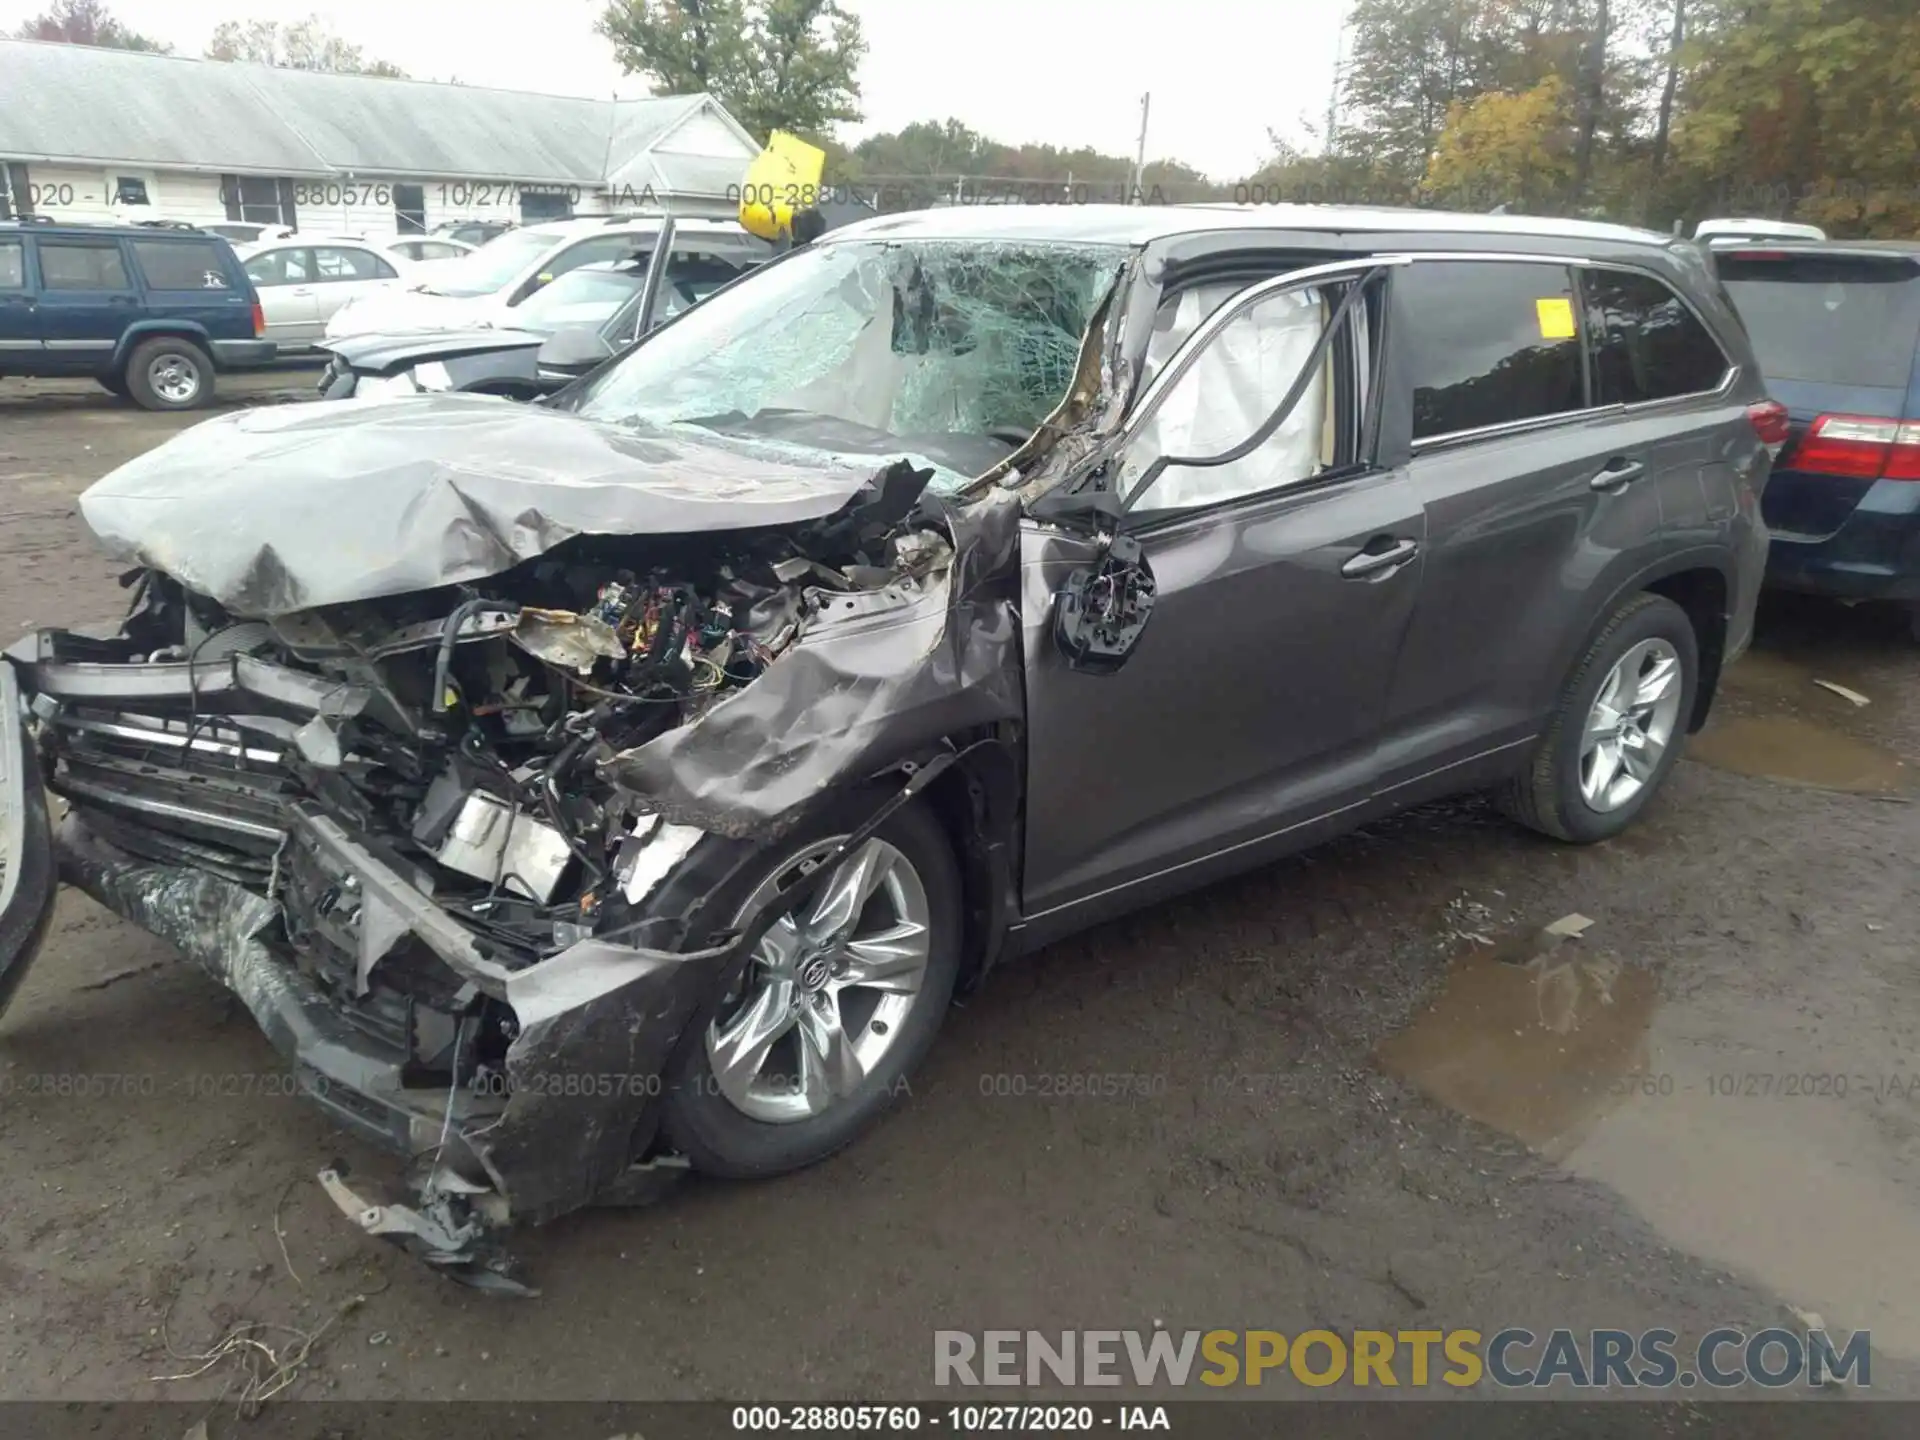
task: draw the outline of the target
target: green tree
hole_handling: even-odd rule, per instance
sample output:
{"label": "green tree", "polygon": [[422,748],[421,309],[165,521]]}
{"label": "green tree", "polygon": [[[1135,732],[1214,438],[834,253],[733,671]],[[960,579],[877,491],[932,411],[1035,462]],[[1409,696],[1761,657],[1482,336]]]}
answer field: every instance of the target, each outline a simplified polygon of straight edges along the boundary
{"label": "green tree", "polygon": [[1558,202],[1569,182],[1577,182],[1580,123],[1570,111],[1567,87],[1558,75],[1550,75],[1533,88],[1519,93],[1496,91],[1454,104],[1428,169],[1425,189],[1441,203],[1472,210],[1488,210],[1503,205],[1520,212],[1535,212]]}
{"label": "green tree", "polygon": [[1371,168],[1411,190],[1425,172],[1452,106],[1501,86],[1513,36],[1509,8],[1495,0],[1358,0],[1351,13],[1352,45],[1339,99],[1345,114],[1338,148],[1347,155],[1365,154]]}
{"label": "green tree", "polygon": [[205,53],[207,58],[222,61],[245,61],[285,68],[404,78],[404,71],[386,61],[368,58],[360,46],[339,37],[318,14],[290,24],[269,20],[226,21],[215,28]]}
{"label": "green tree", "polygon": [[1675,160],[1690,184],[1695,208],[1790,215],[1844,234],[1898,236],[1920,235],[1920,197],[1915,188],[1914,156],[1920,153],[1920,12],[1910,0],[1696,0],[1697,26],[1685,49],[1680,114],[1674,125]]}
{"label": "green tree", "polygon": [[763,141],[773,129],[783,129],[817,141],[829,137],[835,125],[860,120],[857,69],[867,50],[859,19],[836,0],[610,0],[596,27],[610,41],[625,72],[644,75],[659,94],[709,93],[746,128]]}
{"label": "green tree", "polygon": [[47,11],[22,25],[16,33],[17,38],[158,53],[171,53],[172,45],[130,31],[98,0],[53,0]]}

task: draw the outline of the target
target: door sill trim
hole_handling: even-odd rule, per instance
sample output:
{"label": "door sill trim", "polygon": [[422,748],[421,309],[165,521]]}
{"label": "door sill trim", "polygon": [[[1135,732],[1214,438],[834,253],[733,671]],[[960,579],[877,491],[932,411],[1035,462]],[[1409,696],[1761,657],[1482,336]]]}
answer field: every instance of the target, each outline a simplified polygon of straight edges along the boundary
{"label": "door sill trim", "polygon": [[1053,906],[1046,910],[1022,916],[1017,929],[1035,922],[1188,869],[1282,837],[1292,832],[1373,804],[1373,797],[1368,797],[1295,822],[1280,828],[1162,869]]}
{"label": "door sill trim", "polygon": [[1032,924],[1177,873],[1283,837],[1292,832],[1362,809],[1372,807],[1398,791],[1509,751],[1536,743],[1538,736],[1534,735],[1501,744],[1405,780],[1360,800],[1322,812],[1263,834],[1162,869],[1050,907],[1042,911],[1022,915],[1011,929],[1015,934]]}

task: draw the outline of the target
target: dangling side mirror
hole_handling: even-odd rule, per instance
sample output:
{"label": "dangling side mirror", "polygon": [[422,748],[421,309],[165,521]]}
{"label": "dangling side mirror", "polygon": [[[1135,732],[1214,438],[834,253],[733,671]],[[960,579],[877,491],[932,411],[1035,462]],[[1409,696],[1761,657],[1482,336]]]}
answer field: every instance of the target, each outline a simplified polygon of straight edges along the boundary
{"label": "dangling side mirror", "polygon": [[1134,537],[1116,534],[1094,565],[1074,570],[1054,597],[1053,634],[1055,645],[1070,668],[1086,674],[1107,675],[1118,672],[1134,649],[1152,613],[1156,592],[1155,580],[1146,558]]}
{"label": "dangling side mirror", "polygon": [[586,374],[615,353],[612,345],[595,331],[585,326],[572,326],[557,331],[542,344],[536,355],[536,366],[540,372],[572,377]]}

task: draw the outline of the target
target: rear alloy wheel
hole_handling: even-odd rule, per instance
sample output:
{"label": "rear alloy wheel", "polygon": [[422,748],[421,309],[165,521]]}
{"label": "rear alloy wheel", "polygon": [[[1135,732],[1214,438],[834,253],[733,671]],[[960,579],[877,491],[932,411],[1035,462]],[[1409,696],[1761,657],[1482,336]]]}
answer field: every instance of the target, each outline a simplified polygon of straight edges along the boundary
{"label": "rear alloy wheel", "polygon": [[167,336],[142,342],[133,351],[127,363],[126,380],[131,397],[145,409],[167,411],[190,410],[204,405],[213,397],[213,366],[205,353],[192,342]]}
{"label": "rear alloy wheel", "polygon": [[1580,784],[1583,801],[1597,813],[1608,814],[1632,803],[1655,778],[1679,722],[1683,678],[1679,654],[1671,643],[1656,636],[1634,646],[1611,667],[1590,709],[1581,742]]}
{"label": "rear alloy wheel", "polygon": [[1537,745],[1529,771],[1495,794],[1497,803],[1511,817],[1554,838],[1585,844],[1609,838],[1626,829],[1678,761],[1693,709],[1698,676],[1697,640],[1688,614],[1667,598],[1643,593],[1621,606],[1594,640],[1569,681],[1548,730]]}
{"label": "rear alloy wheel", "polygon": [[[778,1174],[818,1161],[850,1141],[905,1089],[901,1082],[929,1048],[951,998],[959,962],[960,896],[957,872],[945,836],[925,810],[909,805],[837,867],[811,900],[775,923],[755,949],[739,982],[706,1019],[698,1044],[685,1047],[670,1092],[666,1119],[669,1138],[705,1173],[742,1178]],[[780,892],[817,868],[850,831],[842,829],[786,847],[737,908],[734,924],[745,925]]]}

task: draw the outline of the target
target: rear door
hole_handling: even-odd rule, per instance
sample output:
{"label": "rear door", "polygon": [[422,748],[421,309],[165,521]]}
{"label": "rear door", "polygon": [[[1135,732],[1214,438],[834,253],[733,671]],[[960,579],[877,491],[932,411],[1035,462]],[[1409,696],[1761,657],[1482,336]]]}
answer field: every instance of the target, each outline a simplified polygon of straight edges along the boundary
{"label": "rear door", "polygon": [[[1778,540],[1790,546],[1828,540],[1847,525],[1877,485],[1887,465],[1871,448],[1831,442],[1834,436],[1869,437],[1886,427],[1847,422],[1920,421],[1920,404],[1913,399],[1916,348],[1920,343],[1920,255],[1754,247],[1717,255],[1717,270],[1752,339],[1771,396],[1788,407],[1792,433],[1763,498],[1763,515]],[[1809,435],[1822,417],[1830,417],[1820,434],[1830,443],[1809,445]],[[1873,504],[1913,498],[1896,489],[1874,498]]]}
{"label": "rear door", "polygon": [[33,293],[29,287],[26,266],[27,253],[24,239],[14,235],[0,235],[0,373],[5,373],[10,364],[27,368],[37,357],[41,349]]}
{"label": "rear door", "polygon": [[1412,485],[1426,511],[1427,541],[1421,596],[1388,711],[1386,790],[1491,757],[1536,733],[1540,670],[1560,646],[1569,603],[1583,596],[1590,578],[1580,573],[1586,539],[1623,508],[1635,512],[1624,527],[1658,533],[1658,508],[1644,488],[1606,497],[1591,487],[1605,460],[1589,433],[1575,276],[1566,260],[1420,259],[1396,280],[1392,337],[1402,393],[1411,392]]}
{"label": "rear door", "polygon": [[111,237],[34,236],[42,288],[36,306],[38,336],[44,347],[42,359],[47,368],[84,373],[106,368],[123,333],[141,313],[141,300],[120,241]]}
{"label": "rear door", "polygon": [[389,288],[400,279],[400,272],[387,258],[370,249],[358,246],[315,246],[312,251],[315,276],[313,292],[318,325],[315,334],[316,340],[331,317],[349,302],[369,293]]}
{"label": "rear door", "polygon": [[223,240],[184,238],[131,239],[126,244],[146,291],[148,312],[155,318],[186,321],[201,326],[213,340],[252,340],[252,300],[229,270],[229,248]]}
{"label": "rear door", "polygon": [[259,297],[265,322],[264,337],[284,349],[301,349],[317,344],[322,330],[315,293],[314,260],[310,247],[276,247],[255,253],[245,261],[244,268]]}
{"label": "rear door", "polygon": [[1578,653],[1618,589],[1688,542],[1722,548],[1757,441],[1742,405],[1728,391],[1733,364],[1696,314],[1666,282],[1633,267],[1502,256],[1419,260],[1395,287],[1396,347],[1412,391],[1413,480],[1427,513],[1428,547],[1421,596],[1389,713],[1386,747],[1393,760],[1382,785],[1398,801],[1471,785],[1510,769],[1510,752],[1537,737]]}

